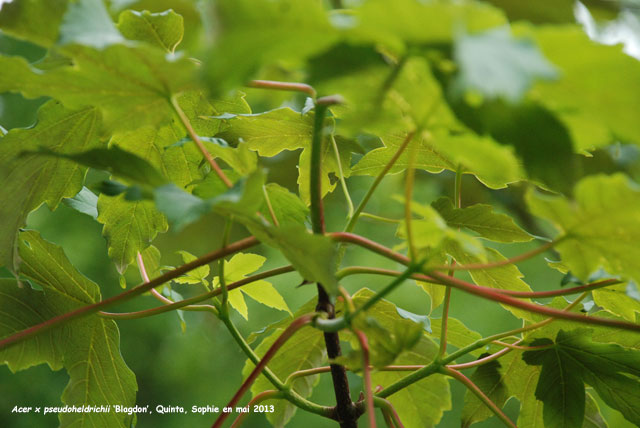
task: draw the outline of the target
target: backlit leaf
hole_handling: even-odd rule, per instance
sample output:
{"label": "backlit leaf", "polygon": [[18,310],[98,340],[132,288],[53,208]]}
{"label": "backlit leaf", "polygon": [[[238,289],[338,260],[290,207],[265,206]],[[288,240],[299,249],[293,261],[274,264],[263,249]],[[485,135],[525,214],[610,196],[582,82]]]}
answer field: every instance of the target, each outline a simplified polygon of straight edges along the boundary
{"label": "backlit leaf", "polygon": [[19,259],[16,248],[16,237],[19,229],[25,225],[27,215],[44,203],[54,210],[62,199],[72,197],[81,190],[86,169],[66,159],[31,155],[19,156],[22,151],[43,148],[62,154],[98,147],[99,114],[93,107],[80,110],[69,110],[55,102],[49,102],[39,110],[38,121],[34,127],[26,129],[17,129],[0,138],[0,179],[3,184],[0,188],[0,199],[13,202],[0,204],[0,222],[3,226],[0,230],[0,264],[13,271],[17,268]]}
{"label": "backlit leaf", "polygon": [[143,41],[158,47],[170,53],[174,52],[178,44],[182,41],[184,29],[183,18],[172,10],[168,10],[161,13],[152,13],[145,11],[126,10],[120,14],[117,26],[119,30],[127,39],[134,40]]}

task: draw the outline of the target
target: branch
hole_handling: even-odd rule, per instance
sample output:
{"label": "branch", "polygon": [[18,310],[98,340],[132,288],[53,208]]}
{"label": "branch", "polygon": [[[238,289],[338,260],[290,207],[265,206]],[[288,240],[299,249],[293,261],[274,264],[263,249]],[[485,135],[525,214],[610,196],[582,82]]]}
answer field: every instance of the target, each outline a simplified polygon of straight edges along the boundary
{"label": "branch", "polygon": [[[229,402],[226,407],[234,407],[253,383],[265,367],[268,362],[274,357],[277,352],[291,336],[301,328],[312,322],[315,315],[309,314],[295,319],[276,340],[266,352],[263,357],[243,383],[236,393]],[[230,413],[221,413],[211,428],[220,428],[229,414]]]}
{"label": "branch", "polygon": [[81,307],[73,311],[57,316],[37,325],[33,326],[0,340],[0,350],[20,342],[72,320],[95,313],[102,309],[137,296],[198,267],[209,263],[218,259],[256,245],[259,242],[253,237],[249,237],[207,254],[191,262],[170,271],[148,282],[144,283],[125,292],[93,304]]}
{"label": "branch", "polygon": [[516,426],[502,411],[479,387],[463,374],[455,370],[449,368],[443,367],[440,372],[454,378],[462,383],[484,403],[506,426],[513,428],[517,428]]}

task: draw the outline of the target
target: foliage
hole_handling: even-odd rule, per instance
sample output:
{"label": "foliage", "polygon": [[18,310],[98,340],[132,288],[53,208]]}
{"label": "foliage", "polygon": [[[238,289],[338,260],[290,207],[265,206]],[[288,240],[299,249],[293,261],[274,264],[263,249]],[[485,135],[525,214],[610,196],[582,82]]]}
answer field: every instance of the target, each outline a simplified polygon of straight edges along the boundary
{"label": "foliage", "polygon": [[[304,410],[313,426],[359,426],[422,427],[492,423],[524,427],[606,427],[640,423],[640,297],[637,286],[640,281],[640,121],[640,63],[619,48],[592,40],[574,20],[570,2],[452,1],[384,0],[218,0],[212,3],[187,0],[16,0],[0,3],[0,121],[0,178],[0,361],[13,373],[43,364],[68,373],[69,383],[59,396],[63,405],[142,405],[137,379],[120,352],[122,323],[176,310],[183,333],[194,328],[189,312],[207,312],[244,353],[243,382],[236,394],[223,390],[231,408],[250,403],[267,405],[266,419],[275,427],[293,426]],[[72,246],[47,239],[32,220],[43,204],[51,211],[75,210],[103,231],[107,255],[124,289],[109,287],[106,275],[92,281],[72,262]],[[59,413],[60,426],[128,427],[151,415],[112,411],[103,413]],[[586,10],[602,21],[635,12],[632,2],[586,1]],[[27,106],[27,98],[40,105],[31,126],[14,126],[3,104]],[[217,384],[171,369],[184,389]],[[207,366],[224,367],[224,358],[238,360],[226,348],[202,358]],[[285,291],[278,276],[296,271],[296,287]],[[200,256],[185,241],[194,240],[211,252]],[[317,392],[331,380],[331,402]],[[221,427],[230,413],[216,414],[214,427]],[[492,328],[461,322],[471,315]],[[136,264],[143,283],[130,286]],[[467,387],[462,398],[451,380]],[[184,345],[182,355],[199,355]]]}

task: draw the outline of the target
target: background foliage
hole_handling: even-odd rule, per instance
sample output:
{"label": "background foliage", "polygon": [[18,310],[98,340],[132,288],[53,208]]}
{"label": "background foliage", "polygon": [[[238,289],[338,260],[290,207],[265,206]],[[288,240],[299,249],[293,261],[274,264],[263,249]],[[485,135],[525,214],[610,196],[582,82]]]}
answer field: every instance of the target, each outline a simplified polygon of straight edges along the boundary
{"label": "background foliage", "polygon": [[[329,245],[310,234],[307,242],[290,242],[309,223],[311,139],[314,129],[313,101],[304,93],[268,91],[244,86],[252,79],[307,82],[321,95],[341,94],[345,104],[333,106],[324,126],[336,142],[326,143],[321,173],[327,231],[343,230],[351,209],[339,178],[344,175],[351,199],[357,204],[412,130],[419,131],[370,199],[365,212],[396,220],[393,224],[363,216],[354,232],[407,253],[404,195],[405,171],[415,169],[412,224],[419,255],[442,249],[432,260],[442,265],[448,254],[462,264],[500,260],[540,247],[539,237],[567,236],[550,252],[514,266],[459,274],[462,279],[496,288],[542,291],[613,275],[638,282],[640,214],[638,145],[640,141],[639,5],[635,1],[473,2],[394,0],[343,1],[344,10],[319,0],[241,0],[206,2],[183,0],[13,0],[0,8],[0,198],[0,281],[4,319],[13,314],[7,295],[46,309],[37,320],[115,295],[142,281],[134,263],[140,250],[150,277],[223,245],[226,216],[235,215],[230,242],[252,233],[273,242],[228,258],[223,276],[230,283],[255,272],[292,263],[301,271],[229,293],[233,321],[260,353],[276,337],[253,333],[294,313],[317,295],[313,285],[298,286],[304,278],[318,279],[335,292]],[[73,344],[59,354],[30,341],[21,355],[2,350],[0,409],[11,427],[55,425],[57,416],[8,414],[13,405],[54,405],[73,401],[82,363],[116,361],[113,371],[94,374],[98,382],[123,384],[122,392],[109,388],[110,400],[169,405],[223,405],[242,381],[245,358],[220,321],[210,314],[181,311],[117,323],[97,316],[37,339]],[[592,426],[632,426],[638,406],[615,405],[594,378],[604,376],[624,391],[637,387],[638,363],[629,356],[628,367],[573,376],[571,391],[535,381],[556,375],[550,351],[513,352],[469,376],[483,389],[498,385],[491,396],[519,426],[578,426],[581,421],[580,393]],[[460,385],[438,374],[399,393],[395,404],[406,426],[503,426]],[[458,349],[478,338],[543,319],[520,309],[499,310],[495,303],[453,291],[449,343]],[[416,345],[399,353],[396,364],[427,363],[437,350],[444,287],[411,281],[385,297],[403,310],[428,317],[430,325]],[[563,320],[530,335],[531,345],[549,345],[570,361],[573,347],[592,351],[591,365],[616,342],[634,357],[639,345],[637,332],[611,333],[596,326],[590,334]],[[640,304],[634,281],[595,291],[584,303],[584,311],[637,323]],[[166,295],[177,300],[219,285],[218,264],[175,280]],[[299,369],[326,364],[320,332],[304,331],[283,355],[308,352]],[[237,187],[228,192],[183,128],[180,110]],[[352,276],[339,281],[360,302],[388,283],[388,277]],[[138,415],[137,426],[211,423],[211,415],[151,415]],[[342,266],[361,265],[398,269],[398,264],[357,249],[347,251]],[[314,402],[334,404],[330,376],[322,375],[304,385]],[[269,210],[259,189],[262,181],[284,231],[262,227],[252,216]],[[579,403],[558,415],[542,408],[536,398],[561,402],[545,388]],[[375,318],[389,331],[402,318],[386,303],[376,306]],[[289,426],[335,424],[299,410]],[[462,179],[462,210],[457,212],[452,201],[457,170]],[[387,385],[403,377],[395,372],[374,372],[373,383]],[[146,296],[117,306],[122,312],[151,307]],[[316,263],[296,258],[299,248],[317,247]],[[360,375],[348,372],[354,400],[363,387]],[[131,422],[121,419],[81,421],[110,427]],[[375,346],[375,332],[367,330],[377,359],[391,363]],[[271,368],[288,373],[292,361],[283,358]],[[245,426],[265,425],[263,415],[251,415]],[[15,288],[14,271],[33,287]],[[293,413],[287,407],[271,419],[280,422]],[[562,309],[565,300],[536,299]],[[344,335],[346,352],[358,343]],[[261,377],[253,392],[269,387]],[[68,271],[77,285],[66,290]],[[439,398],[423,403],[429,393]],[[59,419],[63,426],[78,421]]]}

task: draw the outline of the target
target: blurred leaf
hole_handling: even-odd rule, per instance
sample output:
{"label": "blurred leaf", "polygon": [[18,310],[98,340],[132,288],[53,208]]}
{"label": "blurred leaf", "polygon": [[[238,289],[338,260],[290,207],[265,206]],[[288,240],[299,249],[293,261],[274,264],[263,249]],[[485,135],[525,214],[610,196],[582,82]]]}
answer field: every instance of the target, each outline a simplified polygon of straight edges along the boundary
{"label": "blurred leaf", "polygon": [[4,3],[0,11],[0,28],[3,32],[12,36],[32,42],[46,47],[50,47],[57,41],[59,32],[59,26],[67,8],[68,0],[22,0],[9,3]]}
{"label": "blurred leaf", "polygon": [[[502,9],[512,21],[527,20],[533,23],[567,24],[575,22],[574,11],[575,2],[572,0],[539,0],[534,3],[530,2],[515,2],[508,0],[486,0],[490,3]],[[611,14],[625,2],[622,1],[612,0],[583,0],[582,3],[599,12],[603,11],[607,11]]]}
{"label": "blurred leaf", "polygon": [[[161,258],[161,254],[159,250],[155,246],[151,245],[141,252],[141,256],[144,264],[145,269],[149,278],[153,279],[162,274]],[[141,277],[141,281],[145,279]]]}
{"label": "blurred leaf", "polygon": [[125,10],[120,14],[117,26],[120,31],[127,39],[134,40],[143,41],[158,47],[170,53],[174,52],[177,46],[183,38],[184,28],[183,18],[172,10],[168,10],[161,13],[152,13],[146,10],[141,12],[133,10]]}
{"label": "blurred leaf", "polygon": [[[12,202],[0,204],[0,264],[13,272],[17,269],[19,261],[16,246],[17,230],[25,225],[27,215],[46,202],[50,209],[55,209],[61,200],[66,197],[73,197],[81,190],[86,168],[61,158],[28,155],[18,156],[23,150],[47,149],[62,154],[99,146],[98,135],[99,115],[95,108],[87,108],[80,110],[68,110],[56,102],[52,101],[42,106],[38,113],[38,121],[32,128],[11,130],[7,135],[0,137],[0,180],[3,184],[0,188],[0,199]],[[62,140],[65,144],[59,145]]]}
{"label": "blurred leaf", "polygon": [[102,0],[77,0],[69,2],[59,29],[60,34],[58,41],[58,45],[78,44],[101,49],[107,46],[123,42],[124,38],[116,28],[107,11]]}
{"label": "blurred leaf", "polygon": [[[309,327],[305,327],[299,331],[281,347],[268,366],[271,371],[283,381],[291,374],[297,371],[318,367],[326,362],[326,353],[323,335],[321,331]],[[269,405],[273,404],[276,410],[265,415],[274,428],[283,428],[295,414],[297,407],[285,400],[267,400],[262,403]],[[310,396],[314,387],[318,380],[318,375],[300,377],[292,382],[292,389],[306,399]],[[284,328],[278,328],[255,349],[257,355],[261,358],[284,330]],[[263,376],[259,376],[250,389],[254,397],[261,392],[273,389],[273,385]],[[242,372],[245,379],[255,366],[252,362],[247,361]],[[289,318],[289,322],[293,319]]]}
{"label": "blurred leaf", "polygon": [[455,86],[461,94],[471,91],[476,91],[488,99],[501,97],[511,102],[518,102],[536,80],[550,80],[557,76],[555,68],[547,61],[531,40],[514,38],[510,33],[509,29],[504,27],[473,35],[463,34],[456,39],[454,57],[459,66],[459,72]]}
{"label": "blurred leaf", "polygon": [[424,2],[413,0],[397,0],[391,9],[385,0],[369,0],[356,10],[356,15],[359,23],[353,31],[356,39],[382,45],[397,53],[402,53],[406,50],[406,46],[435,45],[451,43],[456,31],[461,27],[472,33],[505,24],[506,20],[502,12],[495,8],[480,2]]}
{"label": "blurred leaf", "polygon": [[[543,27],[533,31],[527,27],[520,30],[533,36],[547,58],[557,66],[561,74],[562,78],[554,82],[539,82],[534,89],[534,96],[544,105],[556,113],[569,130],[576,151],[581,152],[604,146],[616,141],[632,142],[636,144],[640,141],[640,125],[636,119],[634,112],[640,109],[640,98],[636,96],[640,91],[640,62],[623,53],[620,46],[607,46],[591,41],[577,25],[563,27]],[[602,84],[601,76],[607,76],[606,84]],[[603,109],[603,103],[608,107]]]}
{"label": "blurred leaf", "polygon": [[83,186],[81,190],[74,197],[70,198],[65,198],[62,200],[64,203],[77,211],[90,216],[96,220],[98,216],[97,206],[98,198],[92,191],[87,188]]}
{"label": "blurred leaf", "polygon": [[[274,288],[272,284],[263,280],[259,280],[243,286],[240,288],[229,291],[228,295],[229,303],[248,321],[248,310],[243,295],[244,293],[259,303],[272,308],[291,313],[290,309],[278,291]],[[265,262],[266,258],[257,254],[243,253],[238,253],[231,258],[225,265],[224,274],[226,285],[241,280],[258,270]],[[214,287],[220,287],[220,282],[218,277],[214,277]]]}
{"label": "blurred leaf", "polygon": [[320,2],[313,0],[223,0],[216,2],[214,19],[218,23],[219,33],[205,66],[205,70],[208,81],[215,92],[222,93],[231,88],[239,86],[247,82],[260,66],[286,60],[290,61],[301,60],[328,47],[335,39],[336,33],[329,23],[326,13]]}
{"label": "blurred leaf", "polygon": [[549,349],[525,352],[522,357],[526,363],[532,365],[542,365],[542,370],[536,391],[536,397],[544,402],[544,420],[546,425],[574,427],[582,425],[585,412],[585,393],[583,381],[590,384],[607,404],[622,413],[626,419],[636,424],[640,422],[640,402],[639,397],[640,385],[637,380],[627,377],[626,374],[640,376],[640,352],[623,348],[616,344],[601,344],[593,342],[589,336],[589,330],[581,329],[569,332],[559,331],[555,343],[547,339],[536,339],[531,346],[550,345]]}
{"label": "blurred leaf", "polygon": [[[482,365],[478,366],[469,379],[484,392],[486,396],[498,406],[498,408],[502,408],[509,396],[506,386],[501,377],[500,371],[501,365],[498,360],[494,360]],[[480,422],[494,415],[493,411],[491,410],[474,395],[471,391],[467,390],[465,394],[464,403],[464,407],[462,413],[462,427],[467,428],[475,423]],[[490,354],[482,354],[480,358],[488,356]]]}
{"label": "blurred leaf", "polygon": [[[115,322],[93,315],[56,329],[2,352],[4,358],[12,358],[7,362],[14,371],[45,362],[56,371],[64,366],[71,378],[62,395],[62,403],[68,405],[115,405],[134,406],[137,387],[135,377],[126,365],[119,351],[119,332]],[[3,336],[22,330],[26,327],[78,308],[101,300],[100,290],[97,285],[75,270],[60,247],[43,240],[37,232],[29,231],[20,234],[20,253],[23,260],[22,274],[43,287],[44,293],[25,288],[18,288],[14,283],[0,282],[4,291],[21,303],[16,306],[15,301],[8,307],[4,298],[0,307],[0,315],[8,324],[2,323]],[[106,424],[116,427],[129,427],[134,417],[125,413],[69,413],[60,414],[60,426],[78,425],[83,426]],[[32,354],[21,354],[26,351]],[[45,337],[52,341],[44,341]]]}
{"label": "blurred leaf", "polygon": [[190,88],[193,84],[192,75],[195,65],[185,58],[174,57],[168,58],[160,50],[147,46],[131,46],[116,44],[100,50],[77,45],[70,45],[64,48],[63,53],[73,58],[73,65],[57,67],[44,72],[32,68],[22,57],[0,57],[0,67],[4,70],[0,77],[0,92],[18,91],[26,97],[50,96],[59,100],[69,108],[76,108],[90,105],[99,106],[103,112],[107,128],[112,129],[127,130],[136,129],[145,125],[155,126],[168,122],[173,111],[168,99],[174,94]]}
{"label": "blurred leaf", "polygon": [[[210,266],[205,264],[205,265],[199,267],[194,269],[179,277],[174,279],[173,281],[180,284],[202,284],[207,288],[209,284],[206,278],[210,272]],[[183,250],[177,252],[181,257],[185,264],[193,261],[197,259],[197,257]]]}
{"label": "blurred leaf", "polygon": [[575,187],[575,203],[571,203],[563,197],[543,195],[532,191],[527,194],[527,202],[532,213],[551,222],[561,232],[557,239],[561,239],[555,247],[562,257],[562,262],[571,270],[572,274],[584,281],[601,266],[612,275],[623,275],[640,281],[640,270],[637,261],[640,256],[637,243],[640,238],[640,190],[622,173],[610,176],[590,176],[581,180]]}
{"label": "blurred leaf", "polygon": [[506,215],[493,212],[493,207],[490,205],[478,204],[459,209],[454,207],[452,201],[448,198],[443,197],[435,201],[431,204],[438,212],[447,223],[449,227],[467,228],[476,232],[481,236],[492,241],[503,242],[523,242],[530,241],[533,237],[514,223],[513,219]]}

